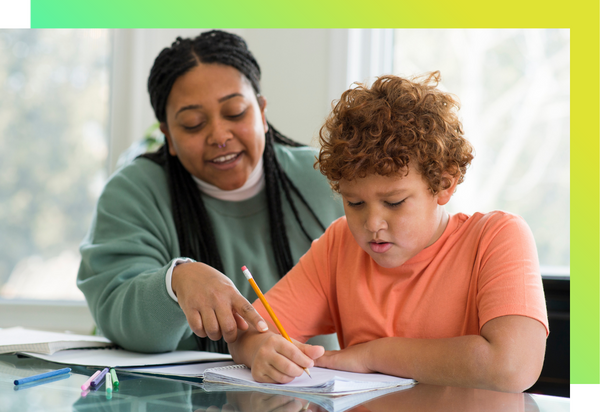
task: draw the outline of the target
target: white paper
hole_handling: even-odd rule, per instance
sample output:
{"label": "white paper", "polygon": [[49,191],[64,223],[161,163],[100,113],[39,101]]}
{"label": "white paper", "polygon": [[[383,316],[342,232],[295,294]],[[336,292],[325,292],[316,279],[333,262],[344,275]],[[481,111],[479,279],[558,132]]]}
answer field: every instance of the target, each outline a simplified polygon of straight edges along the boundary
{"label": "white paper", "polygon": [[223,361],[221,362],[195,363],[190,364],[178,365],[152,366],[148,367],[137,367],[133,368],[129,367],[125,368],[118,368],[119,371],[144,374],[155,375],[179,377],[199,378],[203,377],[205,369],[235,365],[233,361]]}
{"label": "white paper", "polygon": [[200,351],[177,351],[155,354],[151,354],[132,352],[121,349],[83,349],[81,350],[71,350],[59,351],[52,355],[45,355],[34,353],[23,352],[23,354],[29,356],[57,363],[72,365],[99,367],[113,367],[111,368],[142,366],[208,362],[224,360],[230,360],[231,356],[227,354],[223,354]]}

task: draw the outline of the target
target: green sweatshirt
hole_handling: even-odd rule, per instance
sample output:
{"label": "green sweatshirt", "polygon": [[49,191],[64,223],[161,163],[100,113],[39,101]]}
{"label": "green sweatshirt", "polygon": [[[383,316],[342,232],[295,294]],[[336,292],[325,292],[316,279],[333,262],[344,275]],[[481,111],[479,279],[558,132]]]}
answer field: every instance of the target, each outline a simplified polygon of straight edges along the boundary
{"label": "green sweatshirt", "polygon": [[[176,230],[172,216],[170,199],[166,175],[162,167],[147,159],[140,158],[116,172],[107,183],[99,199],[89,232],[80,247],[82,258],[77,283],[84,294],[96,323],[103,335],[126,349],[144,352],[163,352],[178,349],[194,349],[196,345],[185,316],[178,304],[168,294],[165,281],[166,273],[174,259],[181,257]],[[246,264],[263,291],[270,289],[279,279],[271,244],[266,193],[264,189],[254,197],[240,202],[223,201],[203,194],[203,199],[212,222],[225,273],[249,301],[253,302],[256,297],[240,268]],[[317,149],[308,147],[292,148],[275,144],[276,155],[282,167],[325,226],[344,214],[341,199],[333,194],[327,181],[313,166]],[[309,249],[310,243],[302,232],[285,197],[282,196],[285,223],[292,255],[295,262]],[[317,238],[323,233],[306,207],[297,198],[295,203],[304,226],[312,238]]]}

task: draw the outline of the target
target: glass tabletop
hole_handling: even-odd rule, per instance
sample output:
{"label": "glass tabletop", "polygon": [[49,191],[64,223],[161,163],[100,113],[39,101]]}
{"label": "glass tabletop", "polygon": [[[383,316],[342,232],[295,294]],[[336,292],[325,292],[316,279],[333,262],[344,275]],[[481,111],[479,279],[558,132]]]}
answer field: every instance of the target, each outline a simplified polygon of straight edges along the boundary
{"label": "glass tabletop", "polygon": [[108,394],[104,385],[95,390],[82,393],[81,386],[97,369],[74,366],[69,374],[21,385],[15,385],[13,380],[65,367],[41,360],[13,355],[0,355],[0,412],[59,411],[180,412],[236,412],[274,411],[289,412],[311,411],[316,412],[393,412],[474,411],[507,412],[568,412],[570,408],[570,398],[564,398],[531,394],[512,394],[483,390],[418,384],[409,388],[396,390],[368,400],[357,395],[351,395],[334,398],[330,397],[276,393],[238,390],[235,386],[226,391],[211,392],[203,390],[200,380],[180,380],[119,372],[119,389]]}

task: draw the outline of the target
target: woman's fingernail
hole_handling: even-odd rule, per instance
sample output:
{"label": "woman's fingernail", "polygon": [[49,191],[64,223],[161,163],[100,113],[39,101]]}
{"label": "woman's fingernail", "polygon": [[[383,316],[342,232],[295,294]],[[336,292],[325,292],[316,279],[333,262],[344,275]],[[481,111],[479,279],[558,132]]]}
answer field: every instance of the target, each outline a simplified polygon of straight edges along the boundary
{"label": "woman's fingernail", "polygon": [[262,320],[258,322],[258,327],[260,331],[264,331],[268,330],[268,328],[267,324],[263,321]]}

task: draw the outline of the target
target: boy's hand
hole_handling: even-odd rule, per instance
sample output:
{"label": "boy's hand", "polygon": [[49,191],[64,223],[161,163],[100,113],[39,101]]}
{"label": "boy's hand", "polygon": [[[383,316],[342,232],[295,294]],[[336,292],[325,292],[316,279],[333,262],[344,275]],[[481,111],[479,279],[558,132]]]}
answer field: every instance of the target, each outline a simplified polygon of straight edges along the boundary
{"label": "boy's hand", "polygon": [[297,342],[291,343],[278,334],[272,333],[266,334],[255,335],[253,345],[256,349],[250,366],[253,378],[258,382],[269,383],[289,383],[295,378],[301,376],[304,372],[303,368],[309,368],[314,366],[314,360],[322,356],[325,349],[321,346],[314,346]]}
{"label": "boy's hand", "polygon": [[342,370],[353,372],[369,373],[374,371],[368,367],[371,354],[371,342],[361,343],[341,350],[329,351],[325,351],[324,355],[315,360],[315,366],[333,369]]}

